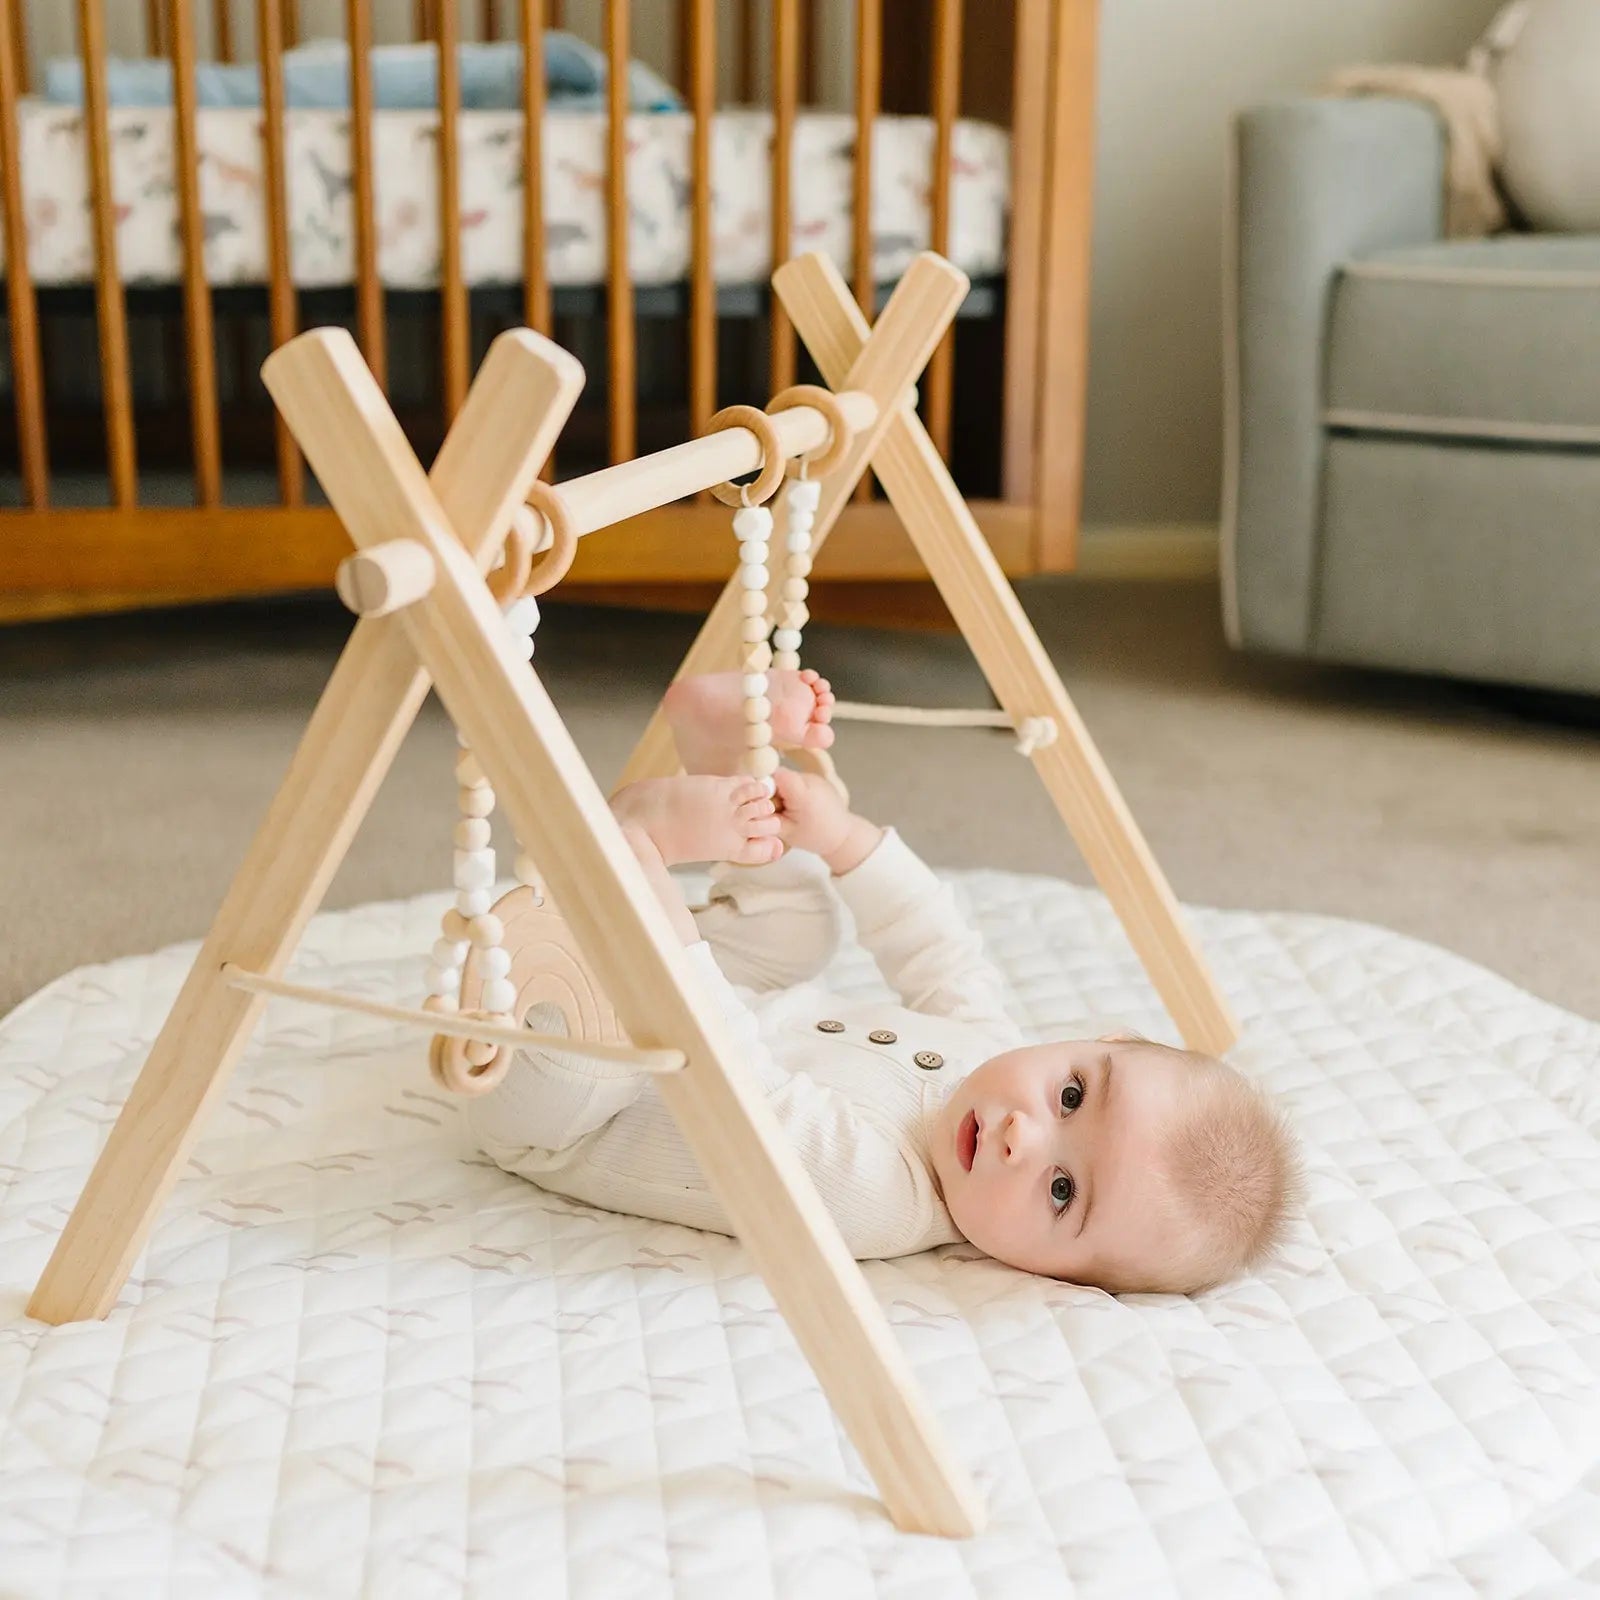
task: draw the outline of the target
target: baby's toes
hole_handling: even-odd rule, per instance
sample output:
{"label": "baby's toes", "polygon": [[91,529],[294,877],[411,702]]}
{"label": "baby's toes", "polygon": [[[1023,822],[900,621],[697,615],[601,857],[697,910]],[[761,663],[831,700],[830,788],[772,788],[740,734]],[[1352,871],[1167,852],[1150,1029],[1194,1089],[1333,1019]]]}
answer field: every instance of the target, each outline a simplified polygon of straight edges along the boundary
{"label": "baby's toes", "polygon": [[759,805],[764,802],[770,811],[771,805],[769,793],[763,781],[757,778],[743,776],[728,779],[728,800],[735,807],[741,809],[750,805]]}
{"label": "baby's toes", "polygon": [[778,859],[784,848],[782,841],[774,835],[768,836],[763,835],[744,840],[732,859],[737,865],[754,866],[768,864]]}
{"label": "baby's toes", "polygon": [[736,814],[740,826],[745,827],[758,822],[776,818],[776,806],[774,800],[763,792],[758,792],[757,797],[745,801],[738,805]]}
{"label": "baby's toes", "polygon": [[822,750],[829,748],[835,740],[835,731],[829,723],[815,721],[808,723],[801,741],[804,748]]}

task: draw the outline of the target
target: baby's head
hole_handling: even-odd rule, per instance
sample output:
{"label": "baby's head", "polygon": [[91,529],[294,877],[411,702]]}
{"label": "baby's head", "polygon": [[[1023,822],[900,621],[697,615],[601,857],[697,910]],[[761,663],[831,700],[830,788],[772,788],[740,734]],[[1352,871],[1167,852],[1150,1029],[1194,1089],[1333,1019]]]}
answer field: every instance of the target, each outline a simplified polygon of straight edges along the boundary
{"label": "baby's head", "polygon": [[1023,1270],[1118,1292],[1197,1292],[1267,1259],[1278,1243],[1299,1187],[1296,1148],[1280,1116],[1248,1081],[1217,1059],[1152,1043],[1131,1034],[1102,1039],[1029,1046],[990,1059],[960,1083],[931,1126],[932,1161],[946,1204],[959,1231],[986,1253]]}

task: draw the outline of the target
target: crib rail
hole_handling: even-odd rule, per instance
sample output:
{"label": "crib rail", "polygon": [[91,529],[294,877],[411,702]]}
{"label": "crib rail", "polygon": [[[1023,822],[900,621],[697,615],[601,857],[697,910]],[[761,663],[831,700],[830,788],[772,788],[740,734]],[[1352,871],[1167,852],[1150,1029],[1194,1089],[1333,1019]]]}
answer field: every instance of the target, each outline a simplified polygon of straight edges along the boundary
{"label": "crib rail", "polygon": [[[918,110],[933,126],[928,176],[931,247],[951,253],[958,122],[965,109],[1011,123],[1012,207],[999,375],[998,501],[1027,514],[1038,566],[1071,566],[1079,485],[1094,0],[1013,0],[972,13],[968,0],[894,0],[888,37],[885,0],[672,0],[675,24],[662,33],[655,1],[600,0],[593,39],[607,60],[603,194],[605,221],[603,455],[620,462],[639,451],[640,378],[660,375],[661,329],[641,327],[629,248],[629,59],[646,49],[690,111],[689,258],[682,312],[681,427],[699,434],[735,385],[714,262],[713,120],[729,99],[762,100],[771,111],[770,246],[775,264],[796,253],[795,136],[802,109],[824,98],[855,121],[851,288],[870,319],[882,287],[873,280],[874,129],[882,111]],[[227,385],[258,365],[235,290],[225,299],[208,284],[196,82],[199,56],[253,59],[260,76],[266,327],[273,347],[286,342],[309,316],[293,277],[289,114],[286,109],[284,53],[302,37],[299,0],[146,0],[138,42],[123,37],[136,8],[74,0],[77,50],[82,59],[104,458],[111,508],[143,510],[132,368],[128,289],[118,268],[107,57],[160,52],[172,63],[181,290],[184,434],[196,508],[222,509],[244,422]],[[439,47],[437,144],[440,251],[433,415],[404,411],[406,426],[441,435],[460,406],[488,327],[463,263],[461,82],[455,46],[465,38],[517,41],[523,59],[521,320],[558,337],[545,227],[545,32],[569,21],[561,0],[343,0],[341,25],[348,44],[353,265],[348,314],[368,365],[387,389],[397,357],[396,299],[381,281],[372,45],[394,39],[396,17]],[[29,273],[18,104],[40,62],[26,31],[42,0],[0,0],[0,228],[4,228],[10,370],[22,504],[35,512],[52,505],[52,416],[47,400],[39,295]],[[919,404],[935,448],[949,460],[962,415],[954,332],[938,345]],[[804,377],[794,330],[774,295],[755,334],[765,372],[736,379],[771,393]],[[299,512],[319,504],[297,445],[277,417],[271,447],[277,509]],[[968,83],[975,45],[1002,12],[1015,43],[1000,105],[990,72]],[[854,59],[847,74],[833,65],[842,45]],[[904,35],[912,14],[919,34],[909,55]],[[856,496],[873,499],[870,476]]]}

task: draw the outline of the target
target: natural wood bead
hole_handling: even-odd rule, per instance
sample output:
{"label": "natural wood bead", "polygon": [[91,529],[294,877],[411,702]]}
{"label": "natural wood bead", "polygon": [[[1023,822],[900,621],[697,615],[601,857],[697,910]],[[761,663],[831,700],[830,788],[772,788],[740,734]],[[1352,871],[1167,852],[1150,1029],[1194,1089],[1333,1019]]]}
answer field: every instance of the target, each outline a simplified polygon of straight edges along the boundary
{"label": "natural wood bead", "polygon": [[741,634],[744,642],[752,644],[765,640],[769,630],[764,616],[745,617],[742,623]]}
{"label": "natural wood bead", "polygon": [[469,940],[474,947],[498,946],[503,942],[505,934],[504,925],[501,919],[495,915],[487,913],[473,917],[469,927]]}
{"label": "natural wood bead", "polygon": [[454,995],[429,994],[423,1001],[423,1010],[437,1014],[453,1014],[459,1011],[459,999]]}
{"label": "natural wood bead", "polygon": [[808,578],[813,568],[813,558],[807,553],[791,554],[787,562],[787,571],[791,578]]}
{"label": "natural wood bead", "polygon": [[492,814],[495,806],[495,795],[493,789],[486,785],[472,788],[462,788],[458,790],[458,807],[463,817],[476,818],[486,818]]}
{"label": "natural wood bead", "polygon": [[772,729],[770,723],[763,721],[745,727],[745,742],[748,747],[753,749],[772,744]]}
{"label": "natural wood bead", "polygon": [[780,651],[775,654],[773,664],[777,669],[795,670],[799,668],[800,658],[797,652],[791,651]]}
{"label": "natural wood bead", "polygon": [[791,577],[784,580],[781,590],[782,598],[788,601],[802,601],[807,597],[809,589],[808,582],[803,578]]}
{"label": "natural wood bead", "polygon": [[764,638],[746,647],[744,659],[744,670],[748,673],[763,673],[771,666],[773,657],[770,643]]}
{"label": "natural wood bead", "polygon": [[469,938],[469,919],[456,909],[451,909],[445,912],[441,920],[441,926],[444,937],[456,943],[468,942]]}
{"label": "natural wood bead", "polygon": [[463,1052],[468,1063],[474,1067],[486,1066],[494,1057],[500,1047],[496,1043],[478,1040],[465,1040]]}
{"label": "natural wood bead", "polygon": [[744,760],[744,770],[758,777],[766,777],[775,772],[780,763],[779,753],[768,743],[760,748],[747,750]]}
{"label": "natural wood bead", "polygon": [[763,617],[766,611],[767,603],[765,590],[745,590],[740,594],[741,614],[746,617]]}
{"label": "natural wood bead", "polygon": [[465,851],[473,851],[487,848],[491,844],[492,832],[490,824],[486,818],[468,817],[461,820],[456,824],[453,835],[455,848]]}
{"label": "natural wood bead", "polygon": [[464,787],[471,788],[479,786],[487,782],[486,776],[475,755],[470,751],[462,751],[457,758],[455,766],[455,773],[458,783]]}
{"label": "natural wood bead", "polygon": [[769,721],[772,713],[772,703],[765,693],[746,699],[743,709],[744,720],[748,723],[760,723]]}

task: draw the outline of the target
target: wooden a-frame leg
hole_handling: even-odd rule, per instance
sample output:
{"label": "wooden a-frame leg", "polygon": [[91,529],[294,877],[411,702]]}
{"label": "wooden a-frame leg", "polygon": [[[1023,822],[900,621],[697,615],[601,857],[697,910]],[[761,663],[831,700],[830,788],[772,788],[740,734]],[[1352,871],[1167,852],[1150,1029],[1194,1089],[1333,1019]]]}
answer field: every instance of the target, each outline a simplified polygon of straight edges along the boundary
{"label": "wooden a-frame leg", "polygon": [[[288,771],[35,1289],[28,1312],[53,1324],[105,1315],[113,1305],[209,1109],[220,1093],[264,1003],[222,980],[225,961],[270,975],[280,971],[323,895],[426,693],[430,682],[394,617],[358,623],[325,689]],[[537,336],[516,329],[493,345],[432,470],[433,491],[477,559],[486,561],[542,465],[582,386],[582,370],[571,357]]]}
{"label": "wooden a-frame leg", "polygon": [[[824,543],[901,406],[908,400],[924,367],[970,287],[964,273],[932,253],[918,256],[894,291],[867,340],[862,342],[847,374],[834,388],[869,393],[880,405],[875,425],[855,437],[848,457],[823,481],[812,533],[813,554]],[[676,673],[679,678],[726,669],[738,663],[741,595],[736,574],[724,589]],[[618,785],[678,771],[677,753],[663,712],[658,707],[626,765]],[[775,506],[774,548],[780,549],[785,526],[786,504]]]}
{"label": "wooden a-frame leg", "polygon": [[[1048,716],[1056,722],[1059,737],[1030,758],[1185,1040],[1192,1048],[1220,1055],[1237,1039],[1238,1027],[1188,928],[1182,911],[1034,629],[918,417],[904,408],[897,412],[872,456],[872,466],[1000,703],[1013,718]],[[774,276],[775,287],[806,347],[829,383],[843,379],[872,338],[867,323],[831,260],[813,253],[785,264]]]}
{"label": "wooden a-frame leg", "polygon": [[396,615],[483,768],[517,836],[538,860],[583,952],[633,1042],[682,1049],[689,1065],[657,1083],[704,1172],[902,1528],[965,1537],[981,1527],[984,1512],[974,1487],[948,1450],[876,1302],[764,1096],[735,1055],[728,1027],[699,984],[593,778],[535,673],[513,653],[488,590],[444,525],[444,517],[349,337],[308,333],[276,353],[263,370],[269,388],[358,546],[408,536],[427,545],[438,571],[431,593]]}

